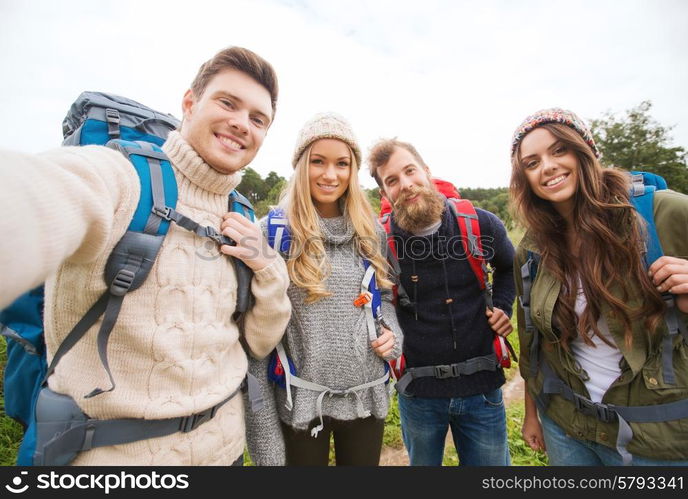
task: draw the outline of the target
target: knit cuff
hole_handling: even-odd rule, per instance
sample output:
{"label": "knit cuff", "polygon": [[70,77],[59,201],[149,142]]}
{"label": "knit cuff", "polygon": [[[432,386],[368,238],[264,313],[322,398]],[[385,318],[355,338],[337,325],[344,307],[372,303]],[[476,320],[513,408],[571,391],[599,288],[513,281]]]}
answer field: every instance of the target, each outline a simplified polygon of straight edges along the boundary
{"label": "knit cuff", "polygon": [[276,279],[282,280],[287,279],[288,271],[287,273],[286,265],[283,259],[280,255],[276,255],[274,261],[266,267],[253,273],[258,282],[267,282]]}
{"label": "knit cuff", "polygon": [[494,307],[498,308],[505,312],[509,318],[511,318],[513,313],[513,309],[512,304],[506,304],[495,301],[494,303]]}

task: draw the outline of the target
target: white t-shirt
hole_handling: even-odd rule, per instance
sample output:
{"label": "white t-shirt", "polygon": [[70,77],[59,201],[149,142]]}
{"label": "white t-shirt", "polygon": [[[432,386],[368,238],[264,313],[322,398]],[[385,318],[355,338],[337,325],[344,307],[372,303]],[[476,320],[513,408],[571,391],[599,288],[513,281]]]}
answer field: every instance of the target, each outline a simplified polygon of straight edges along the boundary
{"label": "white t-shirt", "polygon": [[[600,402],[604,394],[612,383],[620,376],[621,372],[619,365],[622,355],[619,349],[615,346],[610,346],[591,331],[587,333],[592,340],[595,346],[586,345],[580,334],[571,342],[570,346],[575,358],[590,378],[584,382],[592,401]],[[584,310],[587,303],[580,281],[575,306],[575,311],[579,318]],[[615,341],[610,334],[605,318],[601,316],[597,325],[600,332],[606,340],[615,345]]]}

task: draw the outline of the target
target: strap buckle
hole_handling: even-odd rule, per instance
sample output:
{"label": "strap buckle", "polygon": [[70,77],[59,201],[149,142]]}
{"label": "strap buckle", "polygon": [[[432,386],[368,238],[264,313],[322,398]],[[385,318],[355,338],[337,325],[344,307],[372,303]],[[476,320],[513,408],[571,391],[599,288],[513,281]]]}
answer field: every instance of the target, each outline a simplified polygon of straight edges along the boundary
{"label": "strap buckle", "polygon": [[442,379],[456,377],[459,375],[455,371],[455,365],[438,365],[434,367],[434,377],[438,379]]}
{"label": "strap buckle", "polygon": [[371,293],[367,291],[362,293],[354,300],[353,304],[357,307],[361,307],[372,301],[372,293]]}
{"label": "strap buckle", "polygon": [[172,221],[171,212],[172,214],[172,208],[171,208],[167,206],[159,207],[161,206],[153,206],[151,210],[153,214],[154,214],[162,218],[167,221]]}
{"label": "strap buckle", "polygon": [[216,243],[221,244],[222,242],[220,236],[220,235],[214,228],[210,226],[207,226],[204,228],[205,232],[205,237],[207,237],[215,241]]}
{"label": "strap buckle", "polygon": [[215,415],[217,410],[217,406],[213,406],[213,407],[204,411],[190,415],[191,416],[182,417],[180,422],[179,431],[186,433],[190,432],[197,428],[197,427],[213,418]]}
{"label": "strap buckle", "polygon": [[120,116],[119,112],[115,109],[108,108],[105,110],[106,118],[106,119],[109,123],[118,124],[120,123]]}
{"label": "strap buckle", "polygon": [[209,238],[215,242],[220,245],[226,245],[235,246],[236,244],[232,239],[221,234],[215,229],[211,226],[205,226],[204,229],[205,233],[204,236]]}
{"label": "strap buckle", "polygon": [[119,112],[115,109],[107,108],[105,111],[106,120],[108,128],[108,134],[111,138],[115,138],[115,139],[120,137],[120,130],[119,126],[120,120],[120,116]]}
{"label": "strap buckle", "polygon": [[110,293],[116,296],[124,296],[128,291],[133,283],[135,277],[135,273],[128,269],[124,268],[119,270],[112,283],[110,287]]}
{"label": "strap buckle", "polygon": [[383,327],[389,330],[393,329],[389,326],[389,325],[384,318],[380,312],[375,320],[377,324],[379,327]]}
{"label": "strap buckle", "polygon": [[577,410],[583,414],[596,417],[599,421],[607,423],[615,421],[617,416],[616,412],[606,404],[594,402],[586,398],[576,395],[574,397],[574,404]]}

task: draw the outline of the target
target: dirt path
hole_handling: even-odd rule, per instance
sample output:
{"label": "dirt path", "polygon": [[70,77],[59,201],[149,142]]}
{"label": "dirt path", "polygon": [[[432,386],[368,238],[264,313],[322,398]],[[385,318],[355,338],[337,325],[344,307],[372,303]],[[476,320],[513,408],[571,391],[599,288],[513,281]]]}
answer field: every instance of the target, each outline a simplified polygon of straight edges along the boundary
{"label": "dirt path", "polygon": [[[409,462],[408,455],[403,445],[402,448],[383,447],[380,460],[380,466],[408,466]],[[502,387],[504,402],[507,407],[514,401],[522,400],[524,387],[523,380],[517,371],[516,375]],[[447,445],[453,445],[453,442],[450,430],[447,435]]]}

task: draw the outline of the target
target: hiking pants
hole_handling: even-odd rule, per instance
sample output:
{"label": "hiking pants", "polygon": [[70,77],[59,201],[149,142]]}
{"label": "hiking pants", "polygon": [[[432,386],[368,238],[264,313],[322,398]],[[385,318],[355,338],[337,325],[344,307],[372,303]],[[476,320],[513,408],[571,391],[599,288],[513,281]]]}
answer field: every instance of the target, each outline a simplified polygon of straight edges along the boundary
{"label": "hiking pants", "polygon": [[349,421],[342,421],[323,416],[324,427],[315,439],[311,436],[310,430],[319,424],[319,419],[314,419],[309,425],[307,430],[297,430],[281,422],[284,437],[286,453],[286,465],[291,466],[327,466],[329,461],[330,435],[334,436],[335,455],[336,465],[378,466],[380,458],[384,426],[384,420],[372,416]]}

